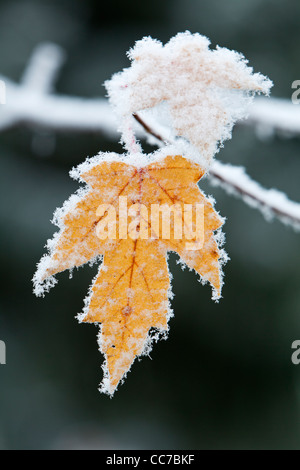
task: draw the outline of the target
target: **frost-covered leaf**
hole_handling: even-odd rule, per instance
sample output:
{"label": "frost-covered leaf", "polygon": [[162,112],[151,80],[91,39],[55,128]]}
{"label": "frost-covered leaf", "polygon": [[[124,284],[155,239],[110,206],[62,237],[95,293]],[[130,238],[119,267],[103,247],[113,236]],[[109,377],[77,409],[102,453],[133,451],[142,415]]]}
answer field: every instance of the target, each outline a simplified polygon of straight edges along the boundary
{"label": "frost-covered leaf", "polygon": [[[54,284],[53,274],[87,263],[103,256],[103,261],[88,295],[83,313],[79,315],[79,321],[101,324],[99,339],[100,351],[105,355],[104,376],[101,390],[111,395],[129,370],[136,357],[149,352],[153,339],[158,339],[159,334],[166,334],[171,311],[169,303],[170,293],[170,283],[167,262],[168,251],[179,253],[182,262],[199,274],[202,281],[210,283],[213,289],[213,298],[217,299],[221,296],[222,278],[221,266],[225,254],[219,247],[214,232],[222,226],[223,220],[214,210],[213,203],[202,194],[197,185],[198,180],[203,176],[204,170],[196,162],[170,152],[170,147],[148,156],[137,154],[120,157],[115,154],[101,154],[87,161],[70,173],[75,178],[88,184],[73,196],[55,214],[54,222],[60,227],[60,231],[49,244],[50,253],[42,258],[34,279],[36,295],[40,295]],[[165,235],[156,220],[151,218],[153,205],[166,208],[163,218],[170,214],[170,233]],[[203,207],[204,220],[202,239],[194,219],[183,218],[187,207]],[[115,224],[109,225],[107,221],[110,209],[115,215]],[[175,222],[181,221],[182,233],[178,235],[175,231]],[[128,218],[124,226],[124,208]],[[110,236],[104,237],[105,230],[110,230]]]}
{"label": "frost-covered leaf", "polygon": [[138,42],[128,55],[132,62],[130,67],[113,76],[111,80],[105,83],[111,102],[123,117],[145,109],[151,108],[163,102],[168,104],[173,126],[177,135],[184,137],[199,150],[208,163],[217,150],[218,144],[231,137],[232,127],[237,120],[246,117],[248,105],[255,92],[268,94],[272,82],[259,73],[254,73],[243,56],[237,52],[218,47],[214,50],[209,49],[210,42],[206,37],[188,32],[176,35],[164,47],[161,42],[148,37]]}

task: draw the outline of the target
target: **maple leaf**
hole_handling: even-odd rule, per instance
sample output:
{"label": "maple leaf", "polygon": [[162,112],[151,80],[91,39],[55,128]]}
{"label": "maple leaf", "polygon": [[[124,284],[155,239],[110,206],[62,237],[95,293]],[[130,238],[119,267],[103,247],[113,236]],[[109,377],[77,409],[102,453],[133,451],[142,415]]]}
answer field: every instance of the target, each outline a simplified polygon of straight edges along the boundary
{"label": "maple leaf", "polygon": [[[222,279],[221,264],[225,254],[219,247],[214,232],[222,226],[223,220],[213,208],[213,203],[204,196],[196,184],[205,172],[200,165],[179,155],[168,154],[171,149],[164,149],[152,154],[150,159],[143,155],[127,156],[121,159],[114,154],[101,154],[87,161],[71,172],[72,177],[88,184],[56,212],[54,222],[60,227],[60,231],[49,244],[50,253],[42,258],[34,278],[36,295],[41,295],[55,283],[53,276],[66,269],[70,269],[104,257],[85,303],[84,312],[78,316],[80,322],[101,324],[99,338],[100,351],[105,355],[103,380],[101,390],[111,395],[129,370],[136,357],[149,352],[153,341],[168,332],[168,321],[172,314],[169,303],[171,294],[167,258],[169,251],[178,253],[182,262],[199,274],[202,281],[210,283],[213,289],[213,296],[216,300],[221,296]],[[176,236],[174,228],[176,216],[170,217],[172,230],[166,238],[152,220],[147,220],[144,209],[150,210],[157,203],[160,207],[175,208],[181,217],[187,205],[203,207],[204,218],[202,248],[198,247],[199,233],[195,232],[195,222],[182,220],[186,227],[181,237]],[[125,232],[121,220],[120,199],[138,209]],[[109,206],[116,215],[115,223],[112,227],[115,238],[100,237]],[[146,236],[141,236],[142,225]]]}
{"label": "maple leaf", "polygon": [[161,42],[148,37],[136,42],[135,47],[128,52],[132,66],[116,74],[105,83],[111,102],[121,116],[128,115],[157,106],[162,103],[166,104],[171,117],[171,123],[177,135],[187,138],[201,153],[208,164],[216,152],[219,144],[230,138],[233,125],[239,119],[246,117],[248,105],[256,92],[267,94],[273,83],[260,73],[253,73],[253,69],[247,65],[247,61],[241,54],[226,48],[218,47],[214,50],[209,49],[210,42],[208,38],[199,34],[192,34],[188,32],[176,34],[164,47]]}

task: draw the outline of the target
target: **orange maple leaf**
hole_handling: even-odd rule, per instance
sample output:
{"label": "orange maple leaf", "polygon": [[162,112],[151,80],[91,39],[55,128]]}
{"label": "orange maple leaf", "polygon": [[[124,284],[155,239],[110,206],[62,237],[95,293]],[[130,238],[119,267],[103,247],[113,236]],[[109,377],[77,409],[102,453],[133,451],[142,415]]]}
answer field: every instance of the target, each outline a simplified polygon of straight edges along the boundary
{"label": "orange maple leaf", "polygon": [[[224,222],[215,211],[212,204],[199,190],[197,183],[204,173],[200,165],[181,156],[164,154],[159,150],[155,161],[141,163],[140,159],[117,161],[115,154],[99,155],[71,172],[72,176],[87,183],[86,188],[75,195],[56,214],[55,222],[62,229],[49,244],[50,254],[42,258],[34,279],[36,295],[41,294],[56,282],[53,277],[57,273],[86,263],[103,256],[103,261],[91,289],[83,312],[79,317],[79,321],[101,324],[99,339],[100,350],[105,356],[103,384],[100,390],[112,395],[121,379],[126,375],[136,357],[149,352],[152,341],[168,331],[168,320],[172,314],[169,303],[170,293],[170,283],[167,262],[168,251],[177,252],[184,263],[199,274],[203,282],[209,281],[213,288],[215,300],[220,297],[222,281],[221,264],[223,252],[218,246],[214,233]],[[153,221],[146,218],[142,208],[150,210],[154,203],[164,207],[176,207],[180,218],[187,205],[202,205],[204,213],[203,245],[200,250],[197,244],[192,250],[189,244],[199,241],[199,234],[194,232],[195,221],[183,221],[183,225],[190,225],[179,238],[174,231],[176,212],[170,216],[171,228],[169,236],[165,237],[156,226],[154,231]],[[121,222],[119,199],[137,207],[135,219],[125,232]],[[116,237],[105,239],[98,230],[101,225],[103,230],[105,218],[108,214],[108,207],[112,207],[116,217],[112,230]],[[147,236],[141,237],[142,226]]]}

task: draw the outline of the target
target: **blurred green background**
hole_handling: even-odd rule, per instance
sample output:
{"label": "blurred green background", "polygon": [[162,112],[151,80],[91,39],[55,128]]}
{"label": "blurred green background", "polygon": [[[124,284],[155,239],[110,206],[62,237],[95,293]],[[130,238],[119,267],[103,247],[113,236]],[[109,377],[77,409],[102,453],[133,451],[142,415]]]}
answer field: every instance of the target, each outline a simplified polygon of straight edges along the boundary
{"label": "blurred green background", "polygon": [[[67,174],[71,168],[101,150],[121,151],[120,145],[99,135],[74,133],[43,134],[40,130],[21,127],[0,133],[0,185],[1,260],[0,337],[7,345],[7,365],[0,365],[0,449],[300,449],[300,368],[291,363],[291,343],[300,337],[300,239],[298,234],[276,221],[268,224],[259,213],[204,181],[200,187],[217,199],[216,207],[226,219],[226,249],[231,259],[225,268],[225,285],[221,302],[215,305],[210,299],[210,288],[199,284],[194,274],[177,266],[175,254],[170,257],[170,265],[174,278],[173,284],[175,317],[170,321],[170,338],[155,345],[150,357],[137,361],[113,399],[99,393],[97,388],[102,378],[102,358],[96,342],[97,329],[92,325],[80,325],[74,317],[83,308],[83,300],[96,270],[87,266],[75,272],[71,281],[66,273],[59,275],[59,284],[43,299],[33,296],[31,280],[46,241],[56,229],[50,222],[53,212],[78,186]],[[299,47],[300,41],[300,2],[291,0],[226,0],[170,0],[145,2],[113,0],[109,2],[69,0],[0,0],[0,73],[18,82],[35,45],[50,40],[66,48],[67,60],[57,82],[57,92],[84,97],[105,96],[103,82],[116,72],[129,65],[125,53],[137,39],[150,35],[165,42],[177,32],[188,30],[208,35],[214,48],[217,44],[243,52],[255,70],[269,76],[275,82],[271,95],[290,99],[292,82],[300,77]],[[300,139],[280,136],[260,140],[254,128],[246,126],[235,128],[232,139],[218,155],[221,160],[245,166],[250,175],[267,187],[275,187],[286,192],[293,200],[299,200]],[[52,151],[43,156],[34,143],[37,138],[46,143],[51,139]]]}

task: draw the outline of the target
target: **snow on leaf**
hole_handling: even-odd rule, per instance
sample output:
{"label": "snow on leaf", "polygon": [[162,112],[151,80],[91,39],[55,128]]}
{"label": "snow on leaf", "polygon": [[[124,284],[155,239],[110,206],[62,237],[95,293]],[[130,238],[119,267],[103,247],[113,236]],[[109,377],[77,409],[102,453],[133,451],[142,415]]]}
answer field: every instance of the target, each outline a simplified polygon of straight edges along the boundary
{"label": "snow on leaf", "polygon": [[203,36],[186,32],[175,36],[164,46],[158,41],[148,37],[138,41],[133,49],[129,51],[129,57],[132,62],[130,67],[115,75],[105,83],[111,102],[121,116],[129,115],[155,106],[163,102],[168,103],[173,125],[177,135],[187,138],[199,151],[209,164],[220,143],[231,137],[232,127],[237,120],[246,117],[248,106],[255,92],[268,94],[273,83],[261,74],[253,72],[242,55],[234,51],[219,47],[214,50],[209,49],[210,41]]}
{"label": "snow on leaf", "polygon": [[[223,225],[223,220],[214,210],[212,202],[207,199],[198,188],[197,183],[205,172],[200,165],[182,156],[168,154],[169,148],[155,152],[152,156],[138,155],[127,155],[119,158],[114,154],[101,154],[87,161],[71,172],[72,177],[88,183],[60,209],[56,213],[54,222],[60,227],[60,231],[49,244],[49,254],[42,258],[34,278],[35,292],[40,295],[54,284],[54,275],[64,270],[79,266],[103,256],[103,260],[85,303],[84,311],[79,316],[79,321],[100,324],[99,345],[105,357],[103,382],[100,390],[112,395],[129,370],[136,357],[150,352],[152,341],[168,331],[168,320],[172,314],[169,303],[170,293],[170,282],[167,261],[168,252],[177,252],[182,262],[199,274],[202,281],[211,283],[214,298],[218,299],[221,295],[222,279],[221,265],[225,255],[219,247],[215,232]],[[180,238],[175,233],[175,212],[170,215],[170,234],[166,238],[159,225],[154,227],[154,219],[146,217],[151,213],[154,204],[170,209],[176,207],[184,229]],[[198,205],[203,207],[204,215],[203,235],[201,248],[197,245],[191,250],[189,244],[199,242],[194,219],[183,219],[184,209]],[[99,228],[109,213],[102,207],[110,207],[116,215],[113,230],[116,234],[115,238],[101,238]],[[132,207],[136,208],[135,217],[128,216],[125,237],[120,203],[121,197],[129,215]],[[151,336],[150,330],[157,333]]]}

